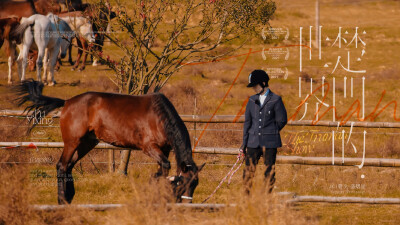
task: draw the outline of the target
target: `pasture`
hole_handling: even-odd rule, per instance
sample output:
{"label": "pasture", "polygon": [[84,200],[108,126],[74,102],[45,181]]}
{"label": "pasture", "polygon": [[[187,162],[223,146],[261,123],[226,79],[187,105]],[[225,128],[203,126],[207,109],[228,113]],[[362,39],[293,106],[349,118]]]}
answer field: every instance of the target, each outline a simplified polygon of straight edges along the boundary
{"label": "pasture", "polygon": [[[299,46],[290,47],[299,44],[299,27],[303,27],[302,42],[308,44],[309,25],[315,27],[315,1],[278,0],[276,13],[270,23],[272,27],[286,29],[290,32],[286,41],[283,36],[263,42],[262,37],[253,40],[233,55],[245,54],[251,49],[256,52],[250,55],[236,82],[232,84],[247,56],[240,56],[216,62],[197,65],[189,65],[177,72],[161,90],[172,102],[180,115],[212,115],[231,86],[232,87],[216,115],[238,115],[243,103],[254,92],[246,87],[249,73],[256,68],[276,68],[288,71],[286,80],[281,73],[269,72],[275,76],[270,80],[270,89],[283,97],[289,118],[296,112],[296,108],[310,91],[311,83],[314,89],[321,85],[323,75],[330,86],[325,102],[331,105],[333,101],[332,84],[335,77],[335,101],[338,115],[343,115],[355,100],[359,100],[361,106],[363,93],[362,76],[365,76],[365,116],[391,102],[399,100],[400,91],[397,87],[399,78],[400,38],[400,28],[397,24],[400,18],[400,1],[360,1],[354,0],[320,1],[320,23],[322,27],[322,59],[318,60],[318,49],[313,45],[312,60],[308,60],[308,48],[302,48],[303,71],[299,71]],[[150,178],[157,168],[157,164],[138,150],[132,152],[127,176],[109,172],[109,150],[93,150],[76,165],[73,171],[76,193],[70,209],[53,212],[37,212],[28,207],[33,204],[57,204],[56,164],[62,152],[61,148],[42,148],[36,149],[15,148],[0,150],[0,224],[198,224],[400,224],[400,205],[307,203],[285,204],[286,196],[266,194],[263,179],[264,164],[259,163],[253,188],[254,194],[247,198],[242,193],[242,168],[233,176],[231,185],[224,184],[207,203],[236,203],[236,206],[215,211],[183,210],[178,207],[165,207],[171,198],[168,188],[154,190],[154,186],[164,187],[164,182],[154,183]],[[276,180],[274,192],[294,192],[300,195],[339,196],[400,198],[400,173],[398,167],[387,167],[319,166],[288,164],[276,164]],[[278,155],[288,155],[332,157],[332,131],[335,132],[335,157],[342,156],[342,139],[347,137],[340,136],[342,129],[348,134],[350,128],[339,128],[312,126],[286,126],[281,133],[284,146],[278,150]],[[115,75],[105,64],[94,67],[88,61],[84,71],[71,71],[71,67],[65,58],[60,70],[54,74],[57,84],[52,87],[44,87],[44,95],[65,99],[89,91],[117,92],[118,88],[111,80]],[[358,151],[354,151],[350,144],[346,144],[345,157],[363,157],[363,131],[367,131],[365,158],[400,158],[399,128],[363,128],[359,127],[352,130],[351,141]],[[202,136],[206,123],[185,122],[191,136],[192,148],[198,141],[198,146],[238,148],[242,140],[242,123],[210,123]],[[30,136],[25,135],[27,123],[23,118],[1,116],[0,121],[0,141],[51,142],[62,142],[58,119],[49,120],[37,126]],[[227,155],[194,153],[193,157],[197,165],[206,164],[200,175],[200,182],[195,192],[193,202],[200,203],[211,194],[236,160],[236,156]],[[357,26],[367,52],[359,62],[356,56],[352,57],[352,69],[366,70],[365,74],[350,75],[341,70],[333,76],[329,73],[340,54],[343,65],[347,66],[347,51],[354,55],[360,52],[352,48],[337,49],[331,46],[337,35],[339,27],[349,32],[344,37],[350,42]],[[5,52],[0,49],[0,109],[18,109],[13,101],[15,97],[7,83],[8,67]],[[73,208],[73,204],[112,204],[128,204],[125,208],[100,212]],[[398,105],[390,104],[373,122],[395,122],[399,115],[395,109]],[[261,50],[281,46],[289,55],[286,61],[283,56],[268,50],[264,61]],[[317,100],[311,97],[304,120],[312,120]],[[121,53],[110,43],[106,42],[103,50],[112,58]],[[332,121],[332,110],[324,116],[320,112],[321,121]],[[350,77],[354,78],[354,97],[350,97]],[[114,150],[116,167],[120,162],[120,150]],[[176,166],[173,154],[169,157],[173,166],[169,174],[174,174]],[[27,78],[36,78],[36,72],[27,72]],[[304,114],[304,106],[295,119],[299,120]],[[343,82],[345,75],[349,78],[346,88]],[[299,76],[301,80],[301,97],[299,97]],[[317,98],[322,99],[321,91],[316,91]],[[14,68],[14,81],[17,76],[16,64]],[[73,49],[73,61],[78,50]],[[358,121],[355,115],[348,121]],[[323,66],[332,63],[329,70]]]}

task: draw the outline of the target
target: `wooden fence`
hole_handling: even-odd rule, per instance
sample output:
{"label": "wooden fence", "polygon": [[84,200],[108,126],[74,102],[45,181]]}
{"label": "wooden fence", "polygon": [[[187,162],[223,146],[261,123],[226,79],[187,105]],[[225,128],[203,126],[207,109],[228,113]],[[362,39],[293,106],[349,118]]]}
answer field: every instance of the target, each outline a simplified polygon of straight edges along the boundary
{"label": "wooden fence", "polygon": [[[201,123],[209,123],[207,122],[214,123],[244,123],[244,116],[237,117],[234,115],[216,115],[210,120],[212,116],[204,115],[180,115],[180,116],[184,122]],[[344,127],[350,127],[352,123],[353,123],[353,127],[378,128],[400,128],[400,122],[366,122],[362,121],[362,122],[347,122],[339,126]],[[334,127],[338,127],[339,122],[327,121],[320,121],[314,125],[312,120],[303,120],[301,121],[289,121],[287,125],[292,126],[315,126]],[[20,110],[0,110],[0,116],[17,117],[25,117],[27,114]],[[59,111],[48,115],[54,118],[59,118],[60,113]]]}
{"label": "wooden fence", "polygon": [[[290,156],[284,156],[278,155],[276,162],[280,164],[290,164],[313,165],[332,165],[332,157],[312,157]],[[24,147],[53,148],[64,148],[64,142],[0,142],[0,147]],[[400,167],[400,159],[369,158],[365,158],[363,166],[386,167]],[[202,147],[197,147],[193,153],[213,154],[238,155],[238,149],[232,148],[224,148]],[[341,157],[334,157],[334,165],[341,166],[351,166],[360,165],[363,159],[361,158],[344,158],[344,163],[342,162],[343,158]],[[99,143],[95,148],[97,149],[124,150],[124,149],[110,145],[106,143]],[[138,150],[137,148],[132,150]]]}

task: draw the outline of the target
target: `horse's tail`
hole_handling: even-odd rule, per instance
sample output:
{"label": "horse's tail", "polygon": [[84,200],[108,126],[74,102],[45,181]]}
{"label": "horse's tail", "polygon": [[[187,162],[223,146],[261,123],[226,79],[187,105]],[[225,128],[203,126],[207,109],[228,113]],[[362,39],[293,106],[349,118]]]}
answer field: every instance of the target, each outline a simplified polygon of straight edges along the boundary
{"label": "horse's tail", "polygon": [[33,0],[28,0],[28,2],[29,2],[32,9],[35,15],[36,14],[38,13],[34,4]]}
{"label": "horse's tail", "polygon": [[172,103],[162,94],[160,93],[155,95],[155,104],[157,112],[161,117],[164,124],[164,128],[167,138],[175,151],[175,155],[177,163],[180,167],[183,162],[187,166],[194,166],[196,170],[197,168],[192,158],[192,152],[190,138],[188,131],[183,121],[180,117],[178,113]]}
{"label": "horse's tail", "polygon": [[33,121],[31,125],[28,130],[28,134],[34,128],[37,123],[34,121],[39,121],[41,117],[46,115],[55,109],[64,106],[66,100],[45,96],[42,95],[42,91],[44,86],[43,83],[31,79],[24,81],[19,85],[14,87],[14,90],[18,96],[16,100],[18,107],[27,102],[33,102],[25,108],[24,113],[26,110],[29,114],[33,109],[33,111],[28,117]]}
{"label": "horse's tail", "polygon": [[23,38],[25,32],[28,27],[32,28],[35,24],[35,19],[31,17],[27,19],[22,23],[15,28],[10,34],[10,38],[17,40],[17,44],[18,43],[22,42]]}

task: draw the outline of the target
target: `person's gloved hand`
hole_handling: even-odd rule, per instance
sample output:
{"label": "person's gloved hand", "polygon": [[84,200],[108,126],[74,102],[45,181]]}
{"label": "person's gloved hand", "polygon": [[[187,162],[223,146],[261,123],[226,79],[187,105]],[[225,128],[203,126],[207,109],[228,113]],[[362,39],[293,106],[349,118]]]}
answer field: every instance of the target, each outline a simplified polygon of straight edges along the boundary
{"label": "person's gloved hand", "polygon": [[246,153],[246,148],[241,147],[240,149],[239,147],[239,153],[240,157],[244,157]]}

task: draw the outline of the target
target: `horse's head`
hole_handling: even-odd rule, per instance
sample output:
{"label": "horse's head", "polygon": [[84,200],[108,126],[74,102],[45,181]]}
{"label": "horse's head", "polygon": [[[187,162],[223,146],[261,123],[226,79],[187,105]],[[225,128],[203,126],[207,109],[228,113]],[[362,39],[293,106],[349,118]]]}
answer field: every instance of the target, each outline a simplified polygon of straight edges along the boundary
{"label": "horse's head", "polygon": [[72,39],[73,32],[71,31],[70,33],[63,35],[60,43],[60,57],[64,59],[67,54],[68,49],[71,43]]}
{"label": "horse's head", "polygon": [[172,185],[175,198],[176,197],[177,202],[191,203],[193,198],[193,194],[199,182],[198,174],[202,169],[206,163],[202,164],[198,169],[195,164],[191,165],[187,165],[183,162],[180,167],[181,172],[179,176],[174,176],[168,177],[168,178]]}
{"label": "horse's head", "polygon": [[94,35],[92,23],[88,20],[87,20],[84,25],[83,24],[80,28],[80,32],[85,39],[90,43],[94,43],[95,41],[95,37]]}

